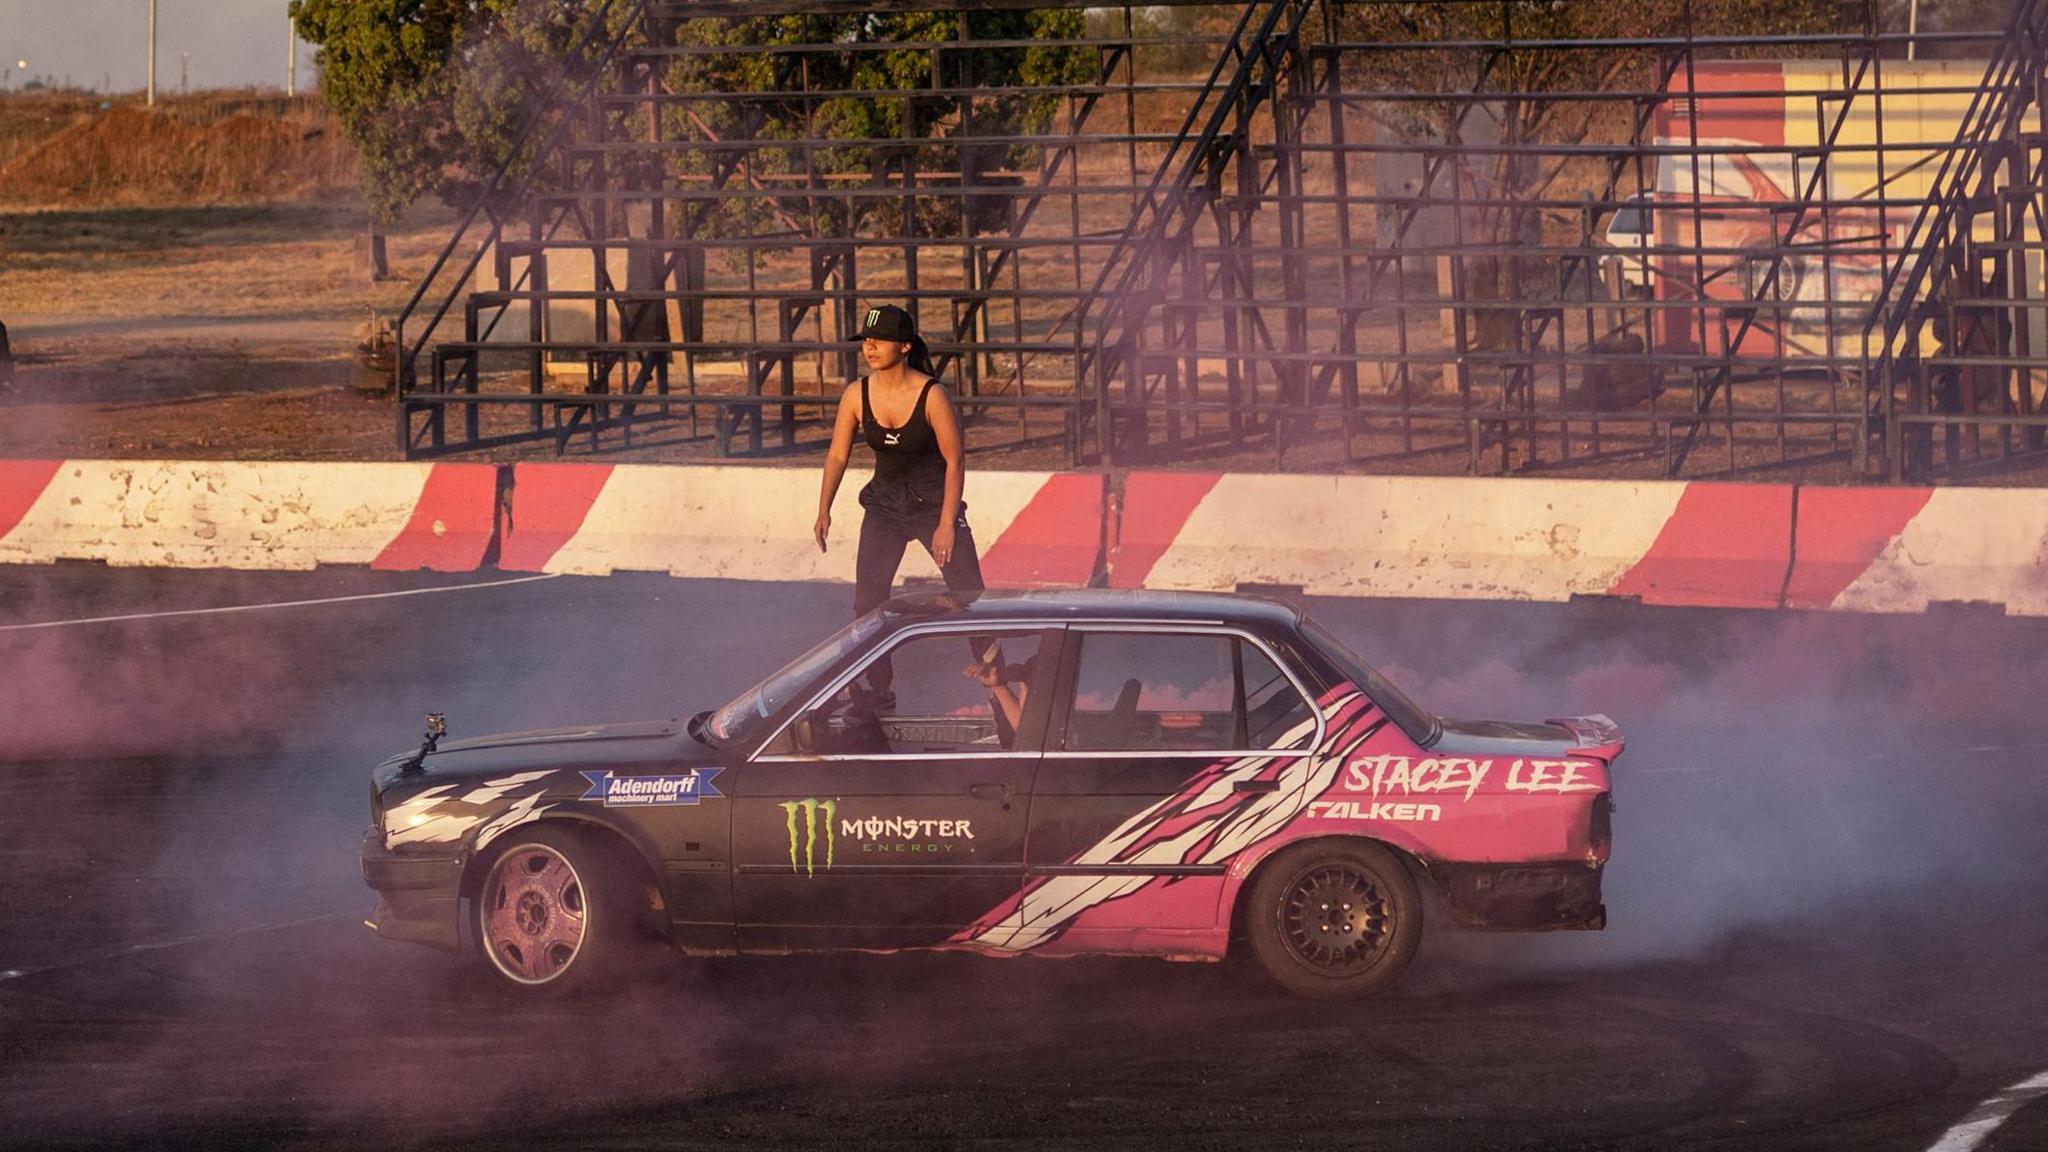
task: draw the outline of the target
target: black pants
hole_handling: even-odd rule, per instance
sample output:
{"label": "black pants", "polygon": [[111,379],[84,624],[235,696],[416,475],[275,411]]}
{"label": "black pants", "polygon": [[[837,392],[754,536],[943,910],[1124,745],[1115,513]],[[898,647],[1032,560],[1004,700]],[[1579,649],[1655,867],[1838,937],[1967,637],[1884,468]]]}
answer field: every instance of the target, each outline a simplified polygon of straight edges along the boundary
{"label": "black pants", "polygon": [[[856,562],[854,615],[864,615],[888,599],[907,544],[916,541],[929,552],[938,526],[938,500],[904,487],[877,487],[871,483],[859,496],[864,511]],[[953,554],[940,570],[948,588],[954,591],[981,591],[984,587],[976,547],[963,508],[956,522]],[[886,691],[893,679],[893,671],[886,657],[872,665],[866,677],[876,691]]]}
{"label": "black pants", "polygon": [[[857,552],[854,615],[864,615],[887,600],[907,545],[915,540],[929,552],[939,523],[938,501],[926,493],[918,493],[907,487],[878,487],[872,483],[859,495],[864,513]],[[973,536],[963,509],[955,523],[955,551],[940,571],[948,588],[955,591],[980,591],[984,586]]]}

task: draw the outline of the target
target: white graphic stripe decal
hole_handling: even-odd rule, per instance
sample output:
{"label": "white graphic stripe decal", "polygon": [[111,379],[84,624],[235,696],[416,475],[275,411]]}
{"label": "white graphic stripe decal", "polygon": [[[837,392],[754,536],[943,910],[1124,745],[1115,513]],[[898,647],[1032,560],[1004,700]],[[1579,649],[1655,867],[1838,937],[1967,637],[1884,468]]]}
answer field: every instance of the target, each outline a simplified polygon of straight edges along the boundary
{"label": "white graphic stripe decal", "polygon": [[[411,844],[458,843],[489,815],[494,805],[519,788],[531,786],[555,774],[547,769],[487,780],[464,791],[459,783],[431,787],[386,811],[384,825],[387,850]],[[547,787],[543,784],[513,802],[507,810],[489,822],[479,842],[518,822],[517,818],[538,815],[536,807]]]}
{"label": "white graphic stripe decal", "polygon": [[[1387,722],[1355,688],[1325,703],[1324,719],[1331,727],[1322,746],[1294,756],[1267,754],[1253,755],[1197,774],[1187,790],[1146,807],[1070,862],[1081,865],[1212,865],[1226,862],[1240,852],[1282,830],[1335,782],[1343,761]],[[962,934],[961,942],[1003,951],[1024,951],[1057,937],[1074,919],[1093,908],[1131,895],[1162,879],[1156,876],[1103,876],[1065,875],[1045,878],[1028,889],[1005,916]],[[1282,760],[1276,792],[1240,793],[1234,790],[1238,781],[1258,779]],[[1187,819],[1187,825],[1151,843],[1143,842],[1177,819]],[[1287,734],[1290,741],[1315,731],[1313,718]],[[1334,721],[1356,705],[1363,705],[1340,729]]]}

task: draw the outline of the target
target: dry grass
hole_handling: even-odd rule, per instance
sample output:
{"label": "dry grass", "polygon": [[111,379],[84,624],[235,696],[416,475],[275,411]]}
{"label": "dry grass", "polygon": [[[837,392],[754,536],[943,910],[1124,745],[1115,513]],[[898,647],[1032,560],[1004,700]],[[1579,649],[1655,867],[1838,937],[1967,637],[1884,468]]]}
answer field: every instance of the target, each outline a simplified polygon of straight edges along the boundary
{"label": "dry grass", "polygon": [[21,367],[16,394],[0,398],[0,456],[233,456],[263,458],[379,458],[393,455],[389,402],[358,396],[359,370],[352,359],[353,331],[369,309],[394,316],[453,227],[446,210],[422,207],[389,236],[393,280],[370,284],[354,267],[353,244],[368,217],[347,198],[325,198],[297,203],[0,213],[0,319],[9,325]]}
{"label": "dry grass", "polygon": [[395,230],[390,241],[395,279],[371,286],[353,267],[353,238],[367,226],[366,212],[351,198],[337,196],[299,202],[259,205],[84,209],[0,213],[0,317],[88,314],[107,318],[173,316],[341,318],[372,308],[391,314],[403,303],[427,260],[452,229],[451,215],[440,208],[422,208]]}
{"label": "dry grass", "polygon": [[66,206],[220,203],[292,197],[352,186],[357,178],[357,159],[322,106],[311,98],[262,97],[252,93],[216,93],[168,100],[151,110],[134,98],[106,102],[72,93],[29,93],[0,97],[0,204]]}

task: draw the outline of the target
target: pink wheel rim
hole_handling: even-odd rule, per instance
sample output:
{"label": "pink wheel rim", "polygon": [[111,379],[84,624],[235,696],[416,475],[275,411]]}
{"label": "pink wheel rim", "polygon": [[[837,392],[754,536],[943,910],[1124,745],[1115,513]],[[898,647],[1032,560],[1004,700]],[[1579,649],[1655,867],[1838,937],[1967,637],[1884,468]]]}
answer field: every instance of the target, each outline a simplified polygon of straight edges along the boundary
{"label": "pink wheel rim", "polygon": [[540,985],[556,979],[577,959],[588,925],[583,885],[573,866],[557,851],[544,845],[526,844],[505,853],[492,868],[484,886],[480,911],[486,948],[494,965],[509,979],[521,984]]}

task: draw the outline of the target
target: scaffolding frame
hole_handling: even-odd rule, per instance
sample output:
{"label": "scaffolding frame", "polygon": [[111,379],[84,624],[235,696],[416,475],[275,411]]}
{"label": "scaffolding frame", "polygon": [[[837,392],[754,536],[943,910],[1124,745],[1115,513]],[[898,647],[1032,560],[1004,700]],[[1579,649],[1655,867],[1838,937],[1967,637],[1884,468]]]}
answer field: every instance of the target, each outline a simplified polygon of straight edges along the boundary
{"label": "scaffolding frame", "polygon": [[[1905,34],[1884,30],[1867,0],[1826,31],[1768,37],[1712,25],[1707,0],[1670,0],[1678,28],[1658,36],[1517,35],[1536,7],[1517,0],[1449,0],[1457,35],[1370,36],[1377,0],[1284,0],[1228,6],[1213,36],[1148,35],[1135,7],[1099,9],[1087,36],[975,36],[976,13],[1060,5],[1005,0],[783,5],[591,0],[582,44],[400,318],[399,445],[422,456],[515,444],[704,439],[723,457],[822,449],[841,387],[856,374],[855,318],[874,302],[911,306],[981,448],[1012,444],[1078,467],[1247,460],[1295,469],[1748,477],[1811,468],[1849,480],[1978,479],[2046,461],[2048,358],[2047,0],[2020,0],[2005,28]],[[880,10],[954,14],[947,40],[707,44],[701,22],[782,13],[820,15]],[[1024,51],[1057,52],[1085,78],[1037,90],[976,82],[975,60]],[[708,59],[765,63],[772,82],[740,91],[689,88],[689,62]],[[850,100],[893,107],[900,136],[835,135],[819,115]],[[915,85],[832,87],[827,64],[917,59]],[[1600,83],[1525,85],[1534,61],[1565,61]],[[1037,114],[991,113],[1023,97]]]}

